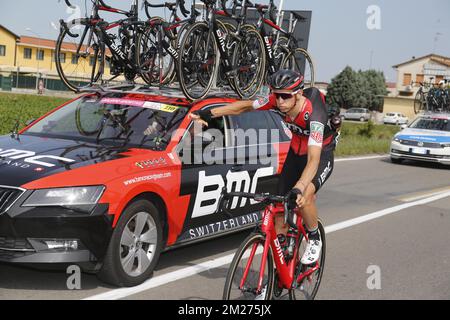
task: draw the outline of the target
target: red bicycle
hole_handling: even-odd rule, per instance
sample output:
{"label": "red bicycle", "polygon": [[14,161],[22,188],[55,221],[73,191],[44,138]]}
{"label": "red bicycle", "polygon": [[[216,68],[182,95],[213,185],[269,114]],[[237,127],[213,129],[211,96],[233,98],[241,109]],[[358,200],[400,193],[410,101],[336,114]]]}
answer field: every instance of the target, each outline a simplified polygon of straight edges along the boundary
{"label": "red bicycle", "polygon": [[[236,197],[243,197],[266,204],[261,223],[253,233],[248,236],[238,249],[230,266],[226,280],[223,296],[224,300],[269,300],[273,297],[279,299],[288,296],[292,300],[310,300],[314,299],[319,288],[324,268],[326,247],[325,236],[325,231],[320,220],[319,223],[319,232],[323,244],[320,258],[315,264],[303,265],[300,261],[308,240],[302,218],[296,209],[290,210],[292,200],[286,197],[267,194],[257,194],[223,191],[219,204],[220,210],[229,216],[228,205],[229,201]],[[288,247],[285,253],[280,245],[275,229],[274,218],[283,213],[286,221],[290,227],[288,234]],[[287,294],[283,294],[284,289],[287,289]]]}

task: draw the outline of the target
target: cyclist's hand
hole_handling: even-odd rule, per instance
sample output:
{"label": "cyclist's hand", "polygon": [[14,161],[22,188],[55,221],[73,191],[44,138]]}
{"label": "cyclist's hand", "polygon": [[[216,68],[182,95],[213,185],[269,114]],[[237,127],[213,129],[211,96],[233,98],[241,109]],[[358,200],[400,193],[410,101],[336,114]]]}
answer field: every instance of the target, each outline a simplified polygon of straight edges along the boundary
{"label": "cyclist's hand", "polygon": [[211,111],[209,110],[198,110],[200,111],[196,111],[189,113],[188,118],[196,122],[201,124],[203,126],[208,127],[208,123],[211,119]]}
{"label": "cyclist's hand", "polygon": [[302,193],[298,188],[295,188],[290,191],[289,192],[287,196],[289,201],[289,209],[294,210],[297,206],[301,208],[301,205],[304,205],[304,200],[302,201],[303,198]]}

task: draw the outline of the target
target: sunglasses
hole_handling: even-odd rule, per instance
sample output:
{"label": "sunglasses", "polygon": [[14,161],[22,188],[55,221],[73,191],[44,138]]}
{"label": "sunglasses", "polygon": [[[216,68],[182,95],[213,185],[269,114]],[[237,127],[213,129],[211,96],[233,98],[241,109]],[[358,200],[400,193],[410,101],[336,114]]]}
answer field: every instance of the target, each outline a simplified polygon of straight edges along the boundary
{"label": "sunglasses", "polygon": [[299,92],[285,93],[279,93],[275,92],[272,94],[274,94],[276,99],[278,100],[280,98],[284,100],[286,100],[291,99],[294,95],[298,93]]}

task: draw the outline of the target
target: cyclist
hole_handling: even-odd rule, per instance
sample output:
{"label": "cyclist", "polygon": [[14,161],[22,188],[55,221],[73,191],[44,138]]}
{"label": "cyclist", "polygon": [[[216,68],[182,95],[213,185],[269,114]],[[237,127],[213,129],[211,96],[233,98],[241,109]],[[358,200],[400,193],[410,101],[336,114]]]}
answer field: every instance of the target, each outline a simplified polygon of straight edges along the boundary
{"label": "cyclist", "polygon": [[[292,70],[281,70],[272,75],[269,81],[271,94],[266,98],[255,101],[238,101],[222,107],[194,112],[189,115],[191,119],[198,121],[207,126],[211,118],[238,114],[254,110],[262,110],[277,109],[284,117],[284,121],[293,134],[290,149],[281,174],[279,188],[280,194],[287,194],[294,198],[307,227],[309,241],[301,260],[302,264],[312,264],[319,259],[322,246],[318,229],[318,215],[315,200],[315,193],[320,189],[330,176],[333,170],[336,132],[340,125],[340,117],[334,116],[329,123],[327,108],[324,97],[317,88],[307,89],[310,98],[304,96],[304,76]],[[281,243],[285,238],[288,228],[280,215],[275,221],[275,226]]]}

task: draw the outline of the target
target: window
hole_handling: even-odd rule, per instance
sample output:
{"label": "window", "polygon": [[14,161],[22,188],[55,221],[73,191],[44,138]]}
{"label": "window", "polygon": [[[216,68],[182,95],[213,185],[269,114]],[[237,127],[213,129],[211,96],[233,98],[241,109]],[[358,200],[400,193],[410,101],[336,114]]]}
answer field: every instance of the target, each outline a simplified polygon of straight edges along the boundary
{"label": "window", "polygon": [[424,74],[417,74],[416,77],[415,86],[419,86],[421,85],[419,84],[424,82]]}
{"label": "window", "polygon": [[78,61],[79,59],[76,54],[72,54],[72,56],[71,63],[76,65],[77,63],[78,65]]}
{"label": "window", "polygon": [[0,56],[5,56],[6,54],[6,46],[2,45],[0,45]]}
{"label": "window", "polygon": [[403,77],[403,86],[407,86],[411,84],[412,75],[409,73],[405,73]]}
{"label": "window", "polygon": [[25,48],[24,51],[24,59],[31,59],[32,57],[32,49],[30,48]]}
{"label": "window", "polygon": [[60,53],[60,61],[61,63],[65,63],[66,61],[66,53]]}
{"label": "window", "polygon": [[44,60],[44,54],[45,56],[44,50],[37,50],[36,59],[42,61]]}

